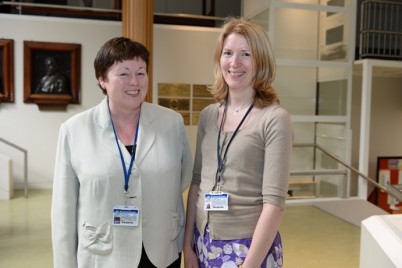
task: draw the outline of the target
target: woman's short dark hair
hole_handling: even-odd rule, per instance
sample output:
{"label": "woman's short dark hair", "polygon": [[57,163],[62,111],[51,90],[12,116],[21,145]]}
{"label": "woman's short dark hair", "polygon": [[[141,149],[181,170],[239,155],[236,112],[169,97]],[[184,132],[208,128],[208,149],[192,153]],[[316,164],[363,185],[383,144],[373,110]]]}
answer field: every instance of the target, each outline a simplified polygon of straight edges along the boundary
{"label": "woman's short dark hair", "polygon": [[[146,64],[146,70],[148,73],[149,54],[149,50],[142,44],[125,37],[117,37],[109,40],[101,47],[96,56],[94,62],[95,75],[97,79],[101,78],[106,80],[107,72],[111,66],[117,62],[121,62],[127,60],[131,60],[137,58],[142,59]],[[105,95],[107,91],[98,84],[98,85],[102,90]]]}

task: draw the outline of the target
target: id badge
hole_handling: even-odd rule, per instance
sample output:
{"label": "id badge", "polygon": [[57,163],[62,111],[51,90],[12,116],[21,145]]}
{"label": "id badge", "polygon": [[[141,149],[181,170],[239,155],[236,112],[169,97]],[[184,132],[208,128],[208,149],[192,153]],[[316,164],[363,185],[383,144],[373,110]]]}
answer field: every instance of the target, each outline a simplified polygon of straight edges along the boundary
{"label": "id badge", "polygon": [[228,209],[228,200],[229,196],[228,193],[223,192],[219,191],[211,191],[213,192],[206,193],[204,196],[204,210],[211,211],[227,211]]}
{"label": "id badge", "polygon": [[136,206],[132,206],[118,205],[113,208],[113,225],[118,226],[138,226],[139,224],[139,210]]}

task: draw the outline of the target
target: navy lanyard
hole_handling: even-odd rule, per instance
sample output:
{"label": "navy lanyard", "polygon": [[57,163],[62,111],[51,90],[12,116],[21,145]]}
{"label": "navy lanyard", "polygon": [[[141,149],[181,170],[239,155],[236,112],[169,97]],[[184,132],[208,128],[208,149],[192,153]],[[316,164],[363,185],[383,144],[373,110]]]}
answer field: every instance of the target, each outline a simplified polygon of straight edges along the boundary
{"label": "navy lanyard", "polygon": [[217,158],[218,164],[215,183],[213,190],[215,190],[221,180],[221,175],[224,164],[226,157],[227,152],[230,145],[241,126],[252,109],[253,108],[253,104],[250,106],[246,113],[243,117],[239,124],[236,128],[227,145],[224,153],[222,158],[222,156],[220,152],[220,142],[221,132],[223,132],[223,126],[226,119],[227,107],[227,103],[225,103],[225,106],[219,130],[217,142]]}
{"label": "navy lanyard", "polygon": [[113,130],[117,147],[119,151],[121,161],[124,174],[124,182],[125,180],[124,187],[124,193],[128,195],[128,190],[129,186],[128,185],[133,165],[135,159],[137,144],[137,140],[139,129],[139,124],[140,116],[139,116],[136,128],[136,133],[134,137],[133,151],[132,149],[130,164],[128,170],[127,169],[125,164],[123,155],[121,149],[119,145],[117,134],[114,126],[110,110],[110,108],[109,107],[109,112],[111,120]]}

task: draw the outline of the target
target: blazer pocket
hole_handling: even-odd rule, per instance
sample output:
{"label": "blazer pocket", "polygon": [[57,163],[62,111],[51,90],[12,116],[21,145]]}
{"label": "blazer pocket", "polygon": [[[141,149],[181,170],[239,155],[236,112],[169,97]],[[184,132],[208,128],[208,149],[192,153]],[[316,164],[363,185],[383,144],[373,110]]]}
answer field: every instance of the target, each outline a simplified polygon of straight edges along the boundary
{"label": "blazer pocket", "polygon": [[175,240],[182,231],[183,231],[184,227],[185,221],[183,213],[184,212],[180,209],[177,210],[177,211],[173,213],[172,218],[170,234],[171,234],[171,240]]}
{"label": "blazer pocket", "polygon": [[110,254],[113,248],[113,238],[111,225],[111,221],[108,221],[97,227],[91,225],[85,222],[83,225],[83,236],[81,242],[81,246],[91,252],[96,254],[103,255]]}

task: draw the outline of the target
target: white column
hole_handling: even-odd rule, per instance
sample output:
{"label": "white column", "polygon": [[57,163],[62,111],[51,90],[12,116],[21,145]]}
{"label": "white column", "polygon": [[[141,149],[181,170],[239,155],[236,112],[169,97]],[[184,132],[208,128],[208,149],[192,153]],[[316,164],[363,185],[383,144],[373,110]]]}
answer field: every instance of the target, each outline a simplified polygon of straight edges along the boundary
{"label": "white column", "polygon": [[[363,72],[362,77],[362,86],[361,109],[360,136],[359,159],[359,172],[363,174],[368,175],[369,154],[370,138],[370,131],[371,109],[372,84],[372,80],[373,66],[367,60],[363,60],[362,63]],[[363,178],[359,176],[358,185],[358,196],[361,198],[367,199],[368,189],[367,185],[367,181]]]}

